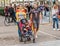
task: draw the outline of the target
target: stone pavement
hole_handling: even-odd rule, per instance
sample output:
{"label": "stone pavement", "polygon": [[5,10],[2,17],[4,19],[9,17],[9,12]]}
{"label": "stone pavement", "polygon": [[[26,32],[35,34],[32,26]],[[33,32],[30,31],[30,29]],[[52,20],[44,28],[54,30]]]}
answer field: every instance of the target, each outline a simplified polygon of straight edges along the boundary
{"label": "stone pavement", "polygon": [[54,41],[50,41],[46,42],[36,43],[27,44],[21,45],[23,44],[11,45],[6,45],[9,46],[60,46],[60,41],[58,40]]}
{"label": "stone pavement", "polygon": [[[60,46],[60,40],[55,40],[57,41],[50,41],[38,43],[34,43],[24,44],[23,43],[19,44],[9,45],[3,45],[6,46]],[[2,46],[2,45],[1,44],[1,46]]]}
{"label": "stone pavement", "polygon": [[36,39],[36,43],[32,43],[32,41],[30,42],[28,42],[25,44],[22,42],[23,43],[19,42],[17,29],[15,25],[7,26],[4,25],[4,17],[0,16],[0,46],[60,46],[60,31],[53,31],[52,26],[52,24],[40,25],[40,28],[38,32],[38,38]]}

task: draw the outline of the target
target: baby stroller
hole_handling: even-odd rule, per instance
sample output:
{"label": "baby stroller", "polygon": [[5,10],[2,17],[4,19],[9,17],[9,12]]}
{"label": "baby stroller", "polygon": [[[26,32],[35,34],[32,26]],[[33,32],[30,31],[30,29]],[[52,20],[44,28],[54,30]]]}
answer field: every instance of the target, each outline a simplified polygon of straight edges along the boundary
{"label": "baby stroller", "polygon": [[26,41],[31,41],[32,40],[34,44],[35,42],[35,38],[33,33],[32,30],[28,24],[28,21],[25,19],[21,19],[19,23],[19,27],[21,34],[19,39],[21,40],[19,41],[26,43]]}

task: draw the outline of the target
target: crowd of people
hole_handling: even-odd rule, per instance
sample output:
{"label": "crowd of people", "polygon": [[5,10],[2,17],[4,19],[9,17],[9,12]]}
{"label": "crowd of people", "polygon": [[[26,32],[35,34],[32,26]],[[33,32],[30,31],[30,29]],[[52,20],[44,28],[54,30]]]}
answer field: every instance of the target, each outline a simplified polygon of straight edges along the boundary
{"label": "crowd of people", "polygon": [[[49,7],[48,8],[48,4],[43,4],[37,5],[39,4],[35,3],[32,5],[29,4],[31,3],[26,3],[28,4],[23,5],[25,4],[20,4],[16,6],[16,4],[14,4],[13,8],[11,3],[10,6],[6,6],[4,10],[5,16],[6,17],[10,16],[12,19],[11,23],[12,22],[16,22],[18,26],[19,20],[19,16],[20,17],[20,19],[25,18],[25,19],[29,18],[29,23],[31,27],[32,25],[32,30],[34,30],[35,37],[37,37],[37,32],[39,28],[39,23],[41,23],[44,16],[49,16],[49,12],[51,11]],[[58,21],[60,17],[60,6],[56,4],[54,4],[52,8],[52,12],[53,24],[53,28],[55,31],[55,22],[57,26],[57,30],[59,30],[59,26]],[[18,28],[18,30],[19,35],[20,33]],[[20,14],[21,16],[18,15]],[[32,24],[33,22],[33,26]],[[23,14],[25,15],[22,15]],[[24,16],[24,17],[23,18],[23,16]]]}

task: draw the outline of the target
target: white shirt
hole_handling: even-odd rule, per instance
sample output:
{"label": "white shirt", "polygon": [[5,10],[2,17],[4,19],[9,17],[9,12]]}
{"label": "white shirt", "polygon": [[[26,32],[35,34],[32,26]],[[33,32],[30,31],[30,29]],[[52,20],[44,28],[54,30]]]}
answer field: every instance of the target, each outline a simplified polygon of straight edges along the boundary
{"label": "white shirt", "polygon": [[[52,15],[57,15],[58,9],[54,9],[53,7],[52,11]],[[53,16],[53,18],[56,18],[58,16]]]}
{"label": "white shirt", "polygon": [[56,14],[58,11],[58,9],[54,9],[53,7],[52,11],[52,15]]}

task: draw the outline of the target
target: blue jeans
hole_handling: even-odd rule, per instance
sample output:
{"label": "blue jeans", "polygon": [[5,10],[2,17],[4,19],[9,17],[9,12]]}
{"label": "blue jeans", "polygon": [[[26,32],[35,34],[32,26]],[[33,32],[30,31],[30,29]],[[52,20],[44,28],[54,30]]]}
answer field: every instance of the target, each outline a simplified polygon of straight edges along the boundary
{"label": "blue jeans", "polygon": [[58,20],[58,19],[59,18],[53,18],[53,28],[55,28],[55,23],[58,30],[59,27]]}
{"label": "blue jeans", "polygon": [[49,16],[50,12],[49,11],[45,11],[44,16],[50,17]]}
{"label": "blue jeans", "polygon": [[19,26],[19,22],[17,22],[18,29],[18,33],[19,37],[21,36],[21,32]]}

